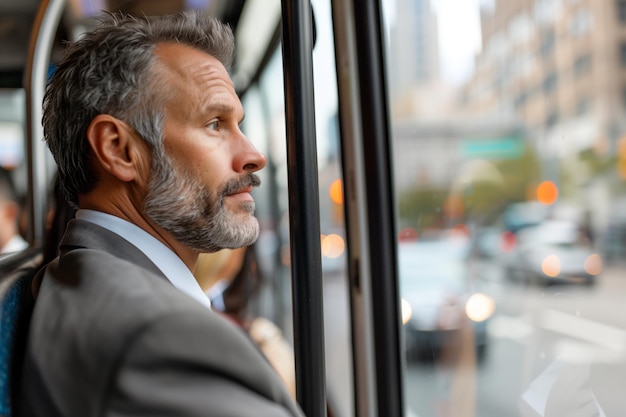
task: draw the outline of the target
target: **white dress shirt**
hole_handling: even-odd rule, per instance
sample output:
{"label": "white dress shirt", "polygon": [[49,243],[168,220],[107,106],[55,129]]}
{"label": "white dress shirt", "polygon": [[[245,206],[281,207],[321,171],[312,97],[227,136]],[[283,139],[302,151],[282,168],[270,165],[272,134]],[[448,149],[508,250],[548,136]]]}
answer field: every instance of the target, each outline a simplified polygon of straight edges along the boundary
{"label": "white dress shirt", "polygon": [[15,235],[1,248],[0,253],[2,254],[16,252],[26,249],[30,245],[19,235]]}
{"label": "white dress shirt", "polygon": [[177,255],[161,242],[144,230],[134,224],[115,216],[94,210],[81,209],[76,212],[76,218],[94,223],[117,234],[135,246],[149,258],[163,273],[176,288],[210,308],[211,304],[209,299],[202,290],[192,273]]}

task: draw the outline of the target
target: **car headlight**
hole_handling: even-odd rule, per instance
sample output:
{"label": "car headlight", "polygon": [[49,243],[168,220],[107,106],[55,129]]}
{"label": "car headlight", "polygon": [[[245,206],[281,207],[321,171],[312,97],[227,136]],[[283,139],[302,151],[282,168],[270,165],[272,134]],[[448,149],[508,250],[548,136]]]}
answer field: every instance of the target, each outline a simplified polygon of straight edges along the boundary
{"label": "car headlight", "polygon": [[467,316],[474,322],[481,322],[486,320],[494,314],[495,310],[495,302],[492,297],[481,293],[475,293],[467,300],[465,308]]}
{"label": "car headlight", "polygon": [[557,277],[561,271],[561,267],[559,258],[555,255],[550,255],[545,258],[542,262],[541,267],[542,271],[546,276],[551,277]]}
{"label": "car headlight", "polygon": [[584,266],[585,271],[591,275],[599,275],[602,270],[602,261],[601,257],[597,254],[590,254],[585,261]]}

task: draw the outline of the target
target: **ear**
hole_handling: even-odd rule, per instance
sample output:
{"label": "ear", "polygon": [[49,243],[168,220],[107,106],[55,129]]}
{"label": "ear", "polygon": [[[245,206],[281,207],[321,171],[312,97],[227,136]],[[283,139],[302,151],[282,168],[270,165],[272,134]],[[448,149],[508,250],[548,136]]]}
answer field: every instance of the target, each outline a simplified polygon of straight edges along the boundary
{"label": "ear", "polygon": [[108,114],[98,114],[91,122],[87,131],[87,138],[90,144],[94,158],[104,171],[124,182],[129,182],[135,180],[137,176],[137,164],[142,162],[136,160],[143,153],[135,151],[135,147],[139,146],[138,140],[140,140],[137,134],[124,122]]}

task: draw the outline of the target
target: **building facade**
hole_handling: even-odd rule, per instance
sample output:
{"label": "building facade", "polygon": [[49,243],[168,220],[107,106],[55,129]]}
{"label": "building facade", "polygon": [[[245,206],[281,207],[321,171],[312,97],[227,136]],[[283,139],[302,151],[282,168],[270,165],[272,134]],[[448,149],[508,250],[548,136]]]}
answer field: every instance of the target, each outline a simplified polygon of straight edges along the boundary
{"label": "building facade", "polygon": [[495,0],[492,8],[481,11],[482,51],[476,58],[476,72],[464,89],[462,101],[465,111],[477,116],[513,117],[531,128],[542,132],[547,152],[562,153],[563,149],[551,137],[567,137],[567,150],[582,150],[594,147],[601,151],[615,148],[616,141],[626,133],[625,114],[626,110],[626,0]]}

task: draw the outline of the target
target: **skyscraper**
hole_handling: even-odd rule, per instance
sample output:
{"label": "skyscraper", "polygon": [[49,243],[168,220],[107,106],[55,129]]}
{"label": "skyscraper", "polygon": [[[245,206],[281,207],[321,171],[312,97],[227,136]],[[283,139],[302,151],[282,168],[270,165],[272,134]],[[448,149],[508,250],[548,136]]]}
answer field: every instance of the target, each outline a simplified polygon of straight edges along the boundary
{"label": "skyscraper", "polygon": [[409,85],[415,85],[439,79],[439,54],[437,17],[433,10],[430,0],[395,0],[395,22],[390,25],[390,43],[388,64],[389,85],[392,101],[402,93],[399,86],[405,88]]}

